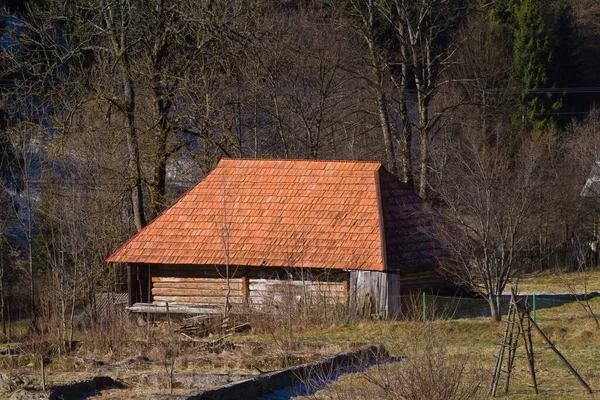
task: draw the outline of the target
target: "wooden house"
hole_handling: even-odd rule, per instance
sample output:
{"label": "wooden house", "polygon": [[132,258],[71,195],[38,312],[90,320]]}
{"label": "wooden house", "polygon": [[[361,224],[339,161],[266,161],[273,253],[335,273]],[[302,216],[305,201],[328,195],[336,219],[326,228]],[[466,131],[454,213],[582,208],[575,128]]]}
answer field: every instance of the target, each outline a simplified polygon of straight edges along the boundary
{"label": "wooden house", "polygon": [[579,196],[586,198],[596,198],[600,197],[600,159],[597,159],[594,164],[582,189]]}
{"label": "wooden house", "polygon": [[128,263],[129,306],[135,311],[135,303],[151,303],[158,309],[168,303],[172,312],[222,307],[228,290],[232,305],[264,306],[281,298],[284,288],[297,287],[301,291],[334,303],[356,305],[369,298],[375,313],[389,315],[397,312],[398,296],[425,290],[437,292],[452,287],[436,270],[444,251],[431,234],[431,222],[423,210],[423,203],[410,187],[400,182],[377,162],[238,159],[222,159],[214,170],[161,215],[134,236],[108,258],[109,262]]}

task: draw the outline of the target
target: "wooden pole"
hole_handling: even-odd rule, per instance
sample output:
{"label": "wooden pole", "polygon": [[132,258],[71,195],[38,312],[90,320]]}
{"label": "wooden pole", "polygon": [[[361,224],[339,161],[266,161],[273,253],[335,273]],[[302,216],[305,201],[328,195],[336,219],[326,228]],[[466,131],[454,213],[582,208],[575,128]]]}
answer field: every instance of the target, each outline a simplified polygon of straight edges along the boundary
{"label": "wooden pole", "polygon": [[592,389],[589,386],[555,346],[552,341],[548,338],[537,324],[532,318],[526,310],[524,310],[525,314],[528,318],[531,324],[542,338],[547,345],[556,353],[559,358],[567,368],[577,379],[580,383],[586,390],[589,394],[593,393]]}
{"label": "wooden pole", "polygon": [[146,312],[146,343],[149,343],[150,341],[150,315],[152,315],[148,312],[147,314]]}
{"label": "wooden pole", "polygon": [[522,338],[528,361],[528,365],[530,373],[532,380],[532,385],[536,394],[539,393],[537,385],[537,381],[536,377],[535,368],[533,348],[530,333],[531,329],[529,324],[528,331],[527,333],[525,329],[523,323],[524,317],[524,313],[520,311],[519,324],[519,328]]}
{"label": "wooden pole", "polygon": [[489,389],[488,394],[492,396],[496,396],[495,395],[500,377],[504,356],[504,352],[506,345],[507,340],[509,336],[510,321],[511,317],[510,316],[515,313],[512,300],[509,306],[509,316],[506,323],[503,338],[502,343],[500,347],[491,383]]}
{"label": "wooden pole", "polygon": [[[147,296],[147,303],[151,305],[151,271],[150,269],[151,267],[149,263],[148,265]],[[148,312],[146,316],[147,318],[147,323],[146,342],[149,343],[150,341],[150,313]]]}
{"label": "wooden pole", "polygon": [[41,360],[41,379],[42,391],[45,391],[46,389],[45,371],[44,358],[42,355]]}
{"label": "wooden pole", "polygon": [[[508,317],[507,322],[508,324],[508,319],[513,318],[510,320],[511,328],[508,343],[508,348],[509,352],[507,361],[506,378],[504,384],[504,393],[507,394],[509,389],[510,381],[511,374],[514,367],[514,362],[517,348],[518,344],[518,340],[514,340],[515,314],[513,306],[513,312]],[[517,333],[517,337],[519,336],[520,332],[520,327]]]}
{"label": "wooden pole", "polygon": [[166,311],[168,322],[169,328],[171,325],[171,321],[169,307],[169,303],[167,302],[165,302],[166,307]]}
{"label": "wooden pole", "polygon": [[527,336],[527,339],[531,357],[530,370],[531,368],[532,379],[536,394],[538,394],[537,378],[536,377],[534,359],[534,354],[532,338],[531,333],[531,324],[529,320],[528,319],[528,324],[526,332],[524,330],[523,335],[524,337]]}

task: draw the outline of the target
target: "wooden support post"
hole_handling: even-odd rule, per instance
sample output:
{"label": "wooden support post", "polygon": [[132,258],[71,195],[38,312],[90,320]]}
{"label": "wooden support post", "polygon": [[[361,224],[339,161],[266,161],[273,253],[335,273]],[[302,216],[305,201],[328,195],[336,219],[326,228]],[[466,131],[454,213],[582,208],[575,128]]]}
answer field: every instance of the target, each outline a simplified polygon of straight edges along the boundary
{"label": "wooden support post", "polygon": [[165,302],[167,318],[168,320],[168,324],[170,328],[171,325],[171,320],[170,316],[169,303],[167,302]]}
{"label": "wooden support post", "polygon": [[[151,304],[151,273],[150,268],[151,270],[150,264],[148,264],[148,278],[147,295],[148,303]],[[149,343],[150,341],[150,313],[147,313],[146,318],[147,316],[147,330],[146,335],[147,333],[146,342]]]}
{"label": "wooden support post", "polygon": [[136,303],[136,289],[134,286],[134,281],[137,275],[137,268],[131,264],[127,264],[127,276],[128,298],[128,305],[129,307]]}
{"label": "wooden support post", "polygon": [[[355,293],[351,293],[351,275],[352,274],[348,273],[347,278],[345,281],[346,301],[346,312],[349,316],[352,311],[353,306],[354,308],[352,300],[355,302],[356,298],[355,297]],[[351,298],[352,295],[352,299]]]}
{"label": "wooden support post", "polygon": [[249,305],[250,293],[249,283],[249,279],[246,271],[244,271],[244,273],[242,277],[241,278],[242,288],[241,286],[242,291],[242,295],[243,301],[245,305]]}
{"label": "wooden support post", "polygon": [[152,265],[148,264],[148,268],[147,291],[147,303],[151,304],[152,302],[152,281],[151,266]]}

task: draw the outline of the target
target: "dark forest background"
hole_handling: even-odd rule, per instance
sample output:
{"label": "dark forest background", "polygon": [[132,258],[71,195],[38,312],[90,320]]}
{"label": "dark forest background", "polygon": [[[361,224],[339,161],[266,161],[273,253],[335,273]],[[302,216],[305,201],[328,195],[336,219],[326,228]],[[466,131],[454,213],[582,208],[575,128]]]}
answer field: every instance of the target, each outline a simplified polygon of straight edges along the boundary
{"label": "dark forest background", "polygon": [[596,239],[596,201],[591,185],[586,197],[579,196],[600,151],[600,113],[596,105],[600,95],[600,5],[596,0],[418,0],[252,1],[166,0],[32,0],[2,2],[0,69],[0,295],[2,319],[42,315],[52,308],[65,319],[71,307],[92,303],[97,293],[123,289],[122,268],[106,265],[105,258],[210,171],[222,157],[378,160],[427,201],[437,216],[465,233],[469,247],[448,240],[448,246],[472,260],[494,260],[501,248],[511,252],[511,260],[489,268],[506,268],[507,276],[552,267],[576,268],[592,259],[587,249]]}

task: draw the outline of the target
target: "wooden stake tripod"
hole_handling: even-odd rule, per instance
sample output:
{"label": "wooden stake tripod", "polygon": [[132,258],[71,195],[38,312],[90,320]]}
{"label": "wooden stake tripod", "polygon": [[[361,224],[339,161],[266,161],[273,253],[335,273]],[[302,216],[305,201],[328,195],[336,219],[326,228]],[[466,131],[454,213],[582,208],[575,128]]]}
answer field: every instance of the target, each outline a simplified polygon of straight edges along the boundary
{"label": "wooden stake tripod", "polygon": [[[516,294],[516,284],[513,284],[511,291],[511,299],[502,343],[500,347],[493,375],[488,394],[492,396],[496,396],[499,383],[503,372],[505,373],[504,387],[503,393],[507,395],[510,382],[510,376],[515,364],[515,357],[519,342],[521,338],[526,353],[532,382],[532,386],[537,394],[539,393],[537,383],[532,339],[531,332],[532,327],[537,331],[549,348],[553,350],[571,373],[575,376],[588,393],[592,393],[591,388],[587,384],[539,327],[530,315],[526,301],[518,300]],[[508,353],[505,364],[504,358],[506,349]]]}

